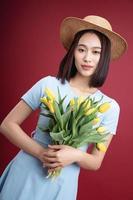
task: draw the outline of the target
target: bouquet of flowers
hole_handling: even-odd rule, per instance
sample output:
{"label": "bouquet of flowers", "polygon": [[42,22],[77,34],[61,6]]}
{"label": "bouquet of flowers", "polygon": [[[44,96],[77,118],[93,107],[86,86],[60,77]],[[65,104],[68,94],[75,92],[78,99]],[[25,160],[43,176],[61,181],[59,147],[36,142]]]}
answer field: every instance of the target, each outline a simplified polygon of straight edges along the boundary
{"label": "bouquet of flowers", "polygon": [[[98,112],[102,113],[107,111],[110,107],[110,103],[106,102],[100,105],[99,104],[101,100],[97,101],[93,98],[88,97],[84,99],[81,97],[74,98],[69,101],[67,105],[64,105],[64,100],[65,100],[67,96],[66,96],[62,98],[58,87],[58,95],[57,100],[53,92],[49,88],[45,88],[45,95],[44,97],[40,99],[44,112],[40,113],[42,115],[49,118],[49,122],[47,126],[48,127],[38,127],[44,132],[48,132],[50,135],[52,140],[52,144],[60,145],[61,144],[72,146],[72,147],[77,148],[89,143],[96,145],[96,148],[101,151],[105,152],[106,151],[106,147],[103,142],[105,141],[105,137],[109,134],[104,126],[97,126],[96,125],[100,120],[98,116]],[[56,177],[60,174],[61,170],[61,169],[52,172],[48,172],[48,176],[46,177],[51,177],[55,178]]]}

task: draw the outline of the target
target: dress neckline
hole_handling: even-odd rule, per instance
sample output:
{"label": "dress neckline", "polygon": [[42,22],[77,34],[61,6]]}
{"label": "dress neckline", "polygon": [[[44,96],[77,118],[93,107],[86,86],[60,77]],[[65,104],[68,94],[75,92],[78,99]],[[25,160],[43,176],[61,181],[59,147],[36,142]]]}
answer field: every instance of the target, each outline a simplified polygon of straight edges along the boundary
{"label": "dress neckline", "polygon": [[81,96],[86,98],[90,96],[90,97],[95,95],[99,93],[100,93],[100,91],[98,88],[95,92],[91,93],[88,93],[88,95],[80,95],[76,93],[68,81],[66,79],[66,84],[71,93],[75,96],[80,97]]}

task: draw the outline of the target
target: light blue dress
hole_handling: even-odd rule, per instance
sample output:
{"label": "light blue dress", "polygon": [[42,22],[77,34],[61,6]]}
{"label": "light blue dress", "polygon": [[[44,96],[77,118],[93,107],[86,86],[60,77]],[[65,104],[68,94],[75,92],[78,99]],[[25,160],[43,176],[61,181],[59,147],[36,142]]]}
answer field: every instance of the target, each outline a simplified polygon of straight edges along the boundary
{"label": "light blue dress", "polygon": [[[0,200],[76,200],[78,185],[78,180],[80,168],[76,163],[69,165],[63,168],[59,177],[55,181],[51,181],[51,179],[46,178],[47,174],[47,168],[43,168],[40,160],[21,150],[9,164],[6,168],[1,177],[0,182]],[[70,99],[74,97],[78,96],[73,90],[67,80],[64,85],[56,78],[51,76],[47,76],[42,79],[35,84],[28,92],[21,97],[34,111],[38,108],[42,109],[41,107],[40,98],[44,96],[44,91],[46,87],[50,88],[57,96],[57,85],[59,88],[63,98],[67,93],[67,97],[65,100],[66,105]],[[109,97],[104,94],[98,89],[94,94],[91,95],[93,99],[94,96],[96,100],[99,100],[103,94],[103,98],[101,103],[106,102],[111,102],[111,107],[106,113],[99,115],[101,121],[99,123],[107,127],[111,134],[115,134],[116,130],[120,111],[118,103],[113,99]],[[40,115],[39,118],[36,129],[34,133],[33,139],[45,147],[52,142],[48,133],[42,133],[38,127],[38,125],[43,126],[48,123],[48,119]],[[86,152],[89,145],[85,145],[79,149]]]}

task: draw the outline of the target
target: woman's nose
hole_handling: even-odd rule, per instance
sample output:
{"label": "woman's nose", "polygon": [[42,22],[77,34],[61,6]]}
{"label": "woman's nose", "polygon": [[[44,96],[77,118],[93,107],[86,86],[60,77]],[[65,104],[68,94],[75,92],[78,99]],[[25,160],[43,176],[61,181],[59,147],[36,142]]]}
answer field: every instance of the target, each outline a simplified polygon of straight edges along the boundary
{"label": "woman's nose", "polygon": [[90,52],[89,52],[85,54],[84,59],[85,62],[91,62],[92,60],[92,56]]}

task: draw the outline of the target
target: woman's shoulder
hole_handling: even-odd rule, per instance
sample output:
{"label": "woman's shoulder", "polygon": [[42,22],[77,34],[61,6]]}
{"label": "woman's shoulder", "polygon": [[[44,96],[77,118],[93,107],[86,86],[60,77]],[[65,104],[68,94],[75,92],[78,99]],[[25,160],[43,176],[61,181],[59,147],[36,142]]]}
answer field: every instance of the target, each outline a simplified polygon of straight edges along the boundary
{"label": "woman's shoulder", "polygon": [[61,90],[64,89],[64,86],[58,78],[54,76],[48,75],[50,76],[46,76],[42,78],[36,83],[40,89],[44,92],[45,88],[49,88],[50,89],[54,92],[57,93],[59,87]]}
{"label": "woman's shoulder", "polygon": [[46,76],[42,78],[40,78],[38,82],[43,83],[44,82],[51,81],[55,81],[56,79],[56,77],[49,75],[47,76]]}
{"label": "woman's shoulder", "polygon": [[54,84],[55,83],[60,83],[60,81],[54,76],[53,76],[50,75],[46,76],[42,78],[37,82],[40,83],[44,83],[44,82],[48,84],[50,83]]}
{"label": "woman's shoulder", "polygon": [[101,103],[105,103],[106,102],[110,103],[110,104],[112,108],[112,110],[119,111],[120,110],[120,106],[117,100],[114,98],[110,96],[109,96],[101,91],[100,92],[102,99]]}
{"label": "woman's shoulder", "polygon": [[40,98],[44,96],[44,92],[46,88],[53,89],[51,90],[56,91],[59,84],[58,82],[59,82],[57,78],[53,76],[46,76],[37,81],[36,82],[21,98],[22,99],[26,102],[27,102],[28,105],[30,105],[30,107],[34,110],[39,107],[40,103]]}

